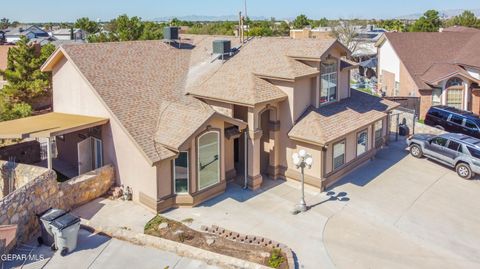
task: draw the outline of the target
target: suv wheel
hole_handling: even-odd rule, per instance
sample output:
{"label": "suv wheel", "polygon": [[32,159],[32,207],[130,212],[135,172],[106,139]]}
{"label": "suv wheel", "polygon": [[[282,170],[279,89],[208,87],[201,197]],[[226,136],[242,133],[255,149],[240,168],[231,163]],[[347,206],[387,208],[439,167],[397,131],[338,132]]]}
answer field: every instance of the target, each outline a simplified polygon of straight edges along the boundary
{"label": "suv wheel", "polygon": [[456,171],[459,176],[465,179],[471,179],[474,175],[474,174],[471,169],[469,165],[465,163],[458,163],[456,167]]}
{"label": "suv wheel", "polygon": [[443,131],[445,130],[445,128],[439,125],[436,125],[435,128],[436,128]]}
{"label": "suv wheel", "polygon": [[412,144],[410,147],[410,152],[413,157],[417,158],[421,158],[423,155],[423,154],[422,150],[420,146],[416,144]]}

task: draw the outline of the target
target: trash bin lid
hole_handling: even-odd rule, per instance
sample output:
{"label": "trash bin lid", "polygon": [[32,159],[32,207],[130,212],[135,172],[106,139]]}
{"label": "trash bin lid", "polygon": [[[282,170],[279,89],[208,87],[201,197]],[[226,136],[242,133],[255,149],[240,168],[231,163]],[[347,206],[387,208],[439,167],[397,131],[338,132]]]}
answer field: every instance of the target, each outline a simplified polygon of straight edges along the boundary
{"label": "trash bin lid", "polygon": [[44,214],[40,216],[40,219],[46,221],[50,222],[65,214],[66,213],[64,210],[60,209],[49,209],[49,210],[44,213]]}
{"label": "trash bin lid", "polygon": [[67,213],[51,222],[51,225],[60,230],[62,230],[79,222],[80,222],[80,218],[77,217],[71,214]]}

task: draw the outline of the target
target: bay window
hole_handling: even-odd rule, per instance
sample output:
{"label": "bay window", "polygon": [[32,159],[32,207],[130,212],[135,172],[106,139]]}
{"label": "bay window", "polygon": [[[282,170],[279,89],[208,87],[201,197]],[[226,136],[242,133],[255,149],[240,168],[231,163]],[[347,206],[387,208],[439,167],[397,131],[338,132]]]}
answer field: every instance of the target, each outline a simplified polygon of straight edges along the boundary
{"label": "bay window", "polygon": [[178,157],[174,161],[174,169],[173,173],[174,183],[174,193],[179,194],[184,193],[188,193],[189,189],[188,190],[189,172],[189,167],[188,152],[180,152]]}

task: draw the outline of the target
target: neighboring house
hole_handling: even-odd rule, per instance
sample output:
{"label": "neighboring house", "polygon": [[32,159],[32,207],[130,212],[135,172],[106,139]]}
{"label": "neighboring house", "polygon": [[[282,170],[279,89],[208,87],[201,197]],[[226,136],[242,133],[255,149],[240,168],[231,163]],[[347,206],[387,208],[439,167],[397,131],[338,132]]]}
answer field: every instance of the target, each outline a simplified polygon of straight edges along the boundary
{"label": "neighboring house", "polygon": [[333,39],[332,28],[328,27],[308,28],[309,27],[302,29],[294,29],[290,30],[290,37],[296,39],[310,38],[325,39]]}
{"label": "neighboring house", "polygon": [[422,120],[431,105],[446,105],[480,114],[480,89],[479,85],[480,79],[480,30],[463,27],[444,28],[443,32],[429,33],[422,32],[414,33],[387,33],[377,42],[378,54],[379,89],[387,96],[416,97],[420,99],[420,117]]}
{"label": "neighboring house", "polygon": [[64,41],[69,40],[85,40],[86,36],[86,34],[83,30],[79,29],[61,28],[63,29],[58,29],[54,31],[50,34],[58,40]]}
{"label": "neighboring house", "polygon": [[[388,112],[399,104],[350,89],[350,69],[356,68],[345,59],[351,52],[335,40],[275,38],[254,38],[240,47],[236,38],[207,36],[182,36],[182,44],[167,44],[161,41],[115,42],[62,46],[50,57],[41,70],[52,73],[54,113],[8,122],[0,123],[0,138],[10,135],[55,137],[59,159],[78,167],[80,174],[107,163],[115,165],[117,182],[131,188],[134,200],[155,211],[163,211],[171,207],[194,206],[225,191],[227,181],[232,180],[258,190],[265,178],[300,180],[301,176],[292,159],[292,154],[304,148],[314,159],[313,167],[305,170],[305,182],[322,190],[331,185],[342,176],[373,157],[377,149],[385,144],[388,133]],[[212,42],[219,39],[227,39],[240,50],[222,60],[218,54],[212,54]],[[5,131],[8,126],[25,126],[14,130]]]}
{"label": "neighboring house", "polygon": [[39,38],[46,38],[50,37],[49,33],[37,26],[33,25],[33,26],[10,28],[6,29],[5,32],[5,37],[7,42],[10,43],[14,43],[19,40],[21,36],[26,36],[30,41],[30,39]]}
{"label": "neighboring house", "polygon": [[6,43],[6,41],[5,32],[2,30],[0,30],[0,45]]}

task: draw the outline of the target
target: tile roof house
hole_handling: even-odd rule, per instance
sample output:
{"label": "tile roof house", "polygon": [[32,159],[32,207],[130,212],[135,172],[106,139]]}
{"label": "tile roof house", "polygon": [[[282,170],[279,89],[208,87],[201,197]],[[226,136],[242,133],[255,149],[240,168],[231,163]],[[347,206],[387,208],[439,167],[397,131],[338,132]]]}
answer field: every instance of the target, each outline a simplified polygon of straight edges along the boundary
{"label": "tile roof house", "polygon": [[5,36],[6,42],[10,43],[14,43],[19,40],[21,36],[25,36],[30,40],[36,38],[49,38],[50,36],[48,32],[35,25],[31,25],[33,26],[26,26],[28,27],[22,26],[21,27],[9,28],[5,29]]}
{"label": "tile roof house", "polygon": [[[55,132],[47,132],[56,142],[59,159],[79,167],[79,174],[87,164],[95,163],[91,169],[106,163],[114,164],[118,183],[129,187],[133,194],[133,199],[154,211],[162,211],[172,207],[196,205],[224,191],[228,180],[233,180],[252,189],[259,188],[265,178],[299,180],[301,175],[291,159],[292,153],[305,148],[315,160],[312,169],[306,169],[305,181],[323,190],[343,175],[371,158],[386,141],[388,114],[398,104],[349,89],[349,72],[355,65],[345,59],[351,52],[335,40],[296,40],[288,38],[255,38],[243,44],[233,37],[182,35],[180,42],[171,44],[163,41],[145,41],[63,45],[50,57],[41,70],[52,73],[54,113],[59,113],[59,118],[72,117],[84,125],[74,128],[61,123]],[[219,39],[230,41],[235,50],[223,56],[213,53],[212,42]],[[22,136],[36,131],[22,126]],[[0,138],[9,135],[2,133],[0,124]]]}
{"label": "tile roof house", "polygon": [[420,99],[420,117],[423,118],[429,107],[433,105],[445,105],[480,113],[480,101],[477,97],[479,89],[480,73],[480,30],[466,27],[449,27],[440,32],[430,33],[387,33],[377,42],[378,54],[378,69],[380,80],[380,88],[387,96],[416,97]]}

